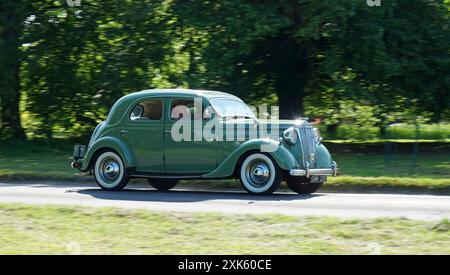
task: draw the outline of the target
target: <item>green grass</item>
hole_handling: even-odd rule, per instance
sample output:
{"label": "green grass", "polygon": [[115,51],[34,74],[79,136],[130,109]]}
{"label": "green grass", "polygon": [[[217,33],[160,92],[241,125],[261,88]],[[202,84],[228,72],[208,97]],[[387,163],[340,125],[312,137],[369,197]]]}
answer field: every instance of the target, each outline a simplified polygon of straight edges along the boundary
{"label": "green grass", "polygon": [[337,131],[334,133],[327,133],[325,124],[319,126],[323,135],[326,140],[343,140],[347,141],[351,140],[359,142],[363,142],[388,139],[389,140],[415,140],[417,139],[421,141],[444,141],[448,142],[450,139],[450,123],[444,123],[426,124],[419,124],[416,130],[416,125],[412,124],[401,123],[393,124],[385,128],[387,133],[381,134],[379,127],[372,127],[368,126],[362,127],[358,127],[352,124],[342,124],[337,127]]}
{"label": "green grass", "polygon": [[367,220],[318,217],[298,217],[275,215],[241,215],[166,213],[158,213],[139,210],[123,210],[108,208],[92,209],[76,207],[34,206],[14,204],[0,204],[0,254],[68,254],[72,253],[91,254],[331,254],[450,254],[450,222],[446,220],[431,222],[416,221],[404,219],[373,219]]}
{"label": "green grass", "polygon": [[410,154],[395,154],[386,159],[385,155],[356,153],[350,154],[339,154],[333,156],[339,165],[341,175],[335,178],[329,177],[328,187],[380,187],[403,188],[434,189],[434,190],[445,189],[450,190],[450,157],[446,151],[439,153],[420,153],[414,163],[414,157]]}
{"label": "green grass", "polygon": [[[411,154],[395,154],[387,163],[383,154],[361,153],[356,152],[346,153],[333,153],[334,158],[338,163],[342,174],[336,178],[329,177],[329,181],[324,188],[338,188],[343,189],[360,188],[414,188],[426,191],[431,190],[441,190],[450,191],[450,158],[447,151],[428,153],[420,152],[414,166]],[[76,171],[70,168],[72,145],[64,143],[57,143],[49,145],[38,143],[2,143],[0,147],[0,179],[16,179],[67,180],[91,179],[75,175]],[[216,187],[239,186],[237,181],[203,181],[194,184],[209,187]]]}
{"label": "green grass", "polygon": [[333,157],[338,163],[341,169],[341,173],[348,176],[367,177],[387,177],[430,178],[428,179],[450,178],[450,156],[445,152],[441,153],[420,153],[416,159],[414,164],[414,159],[411,154],[399,154],[393,155],[387,160],[384,155],[374,154],[360,154],[356,153],[352,154],[335,154]]}
{"label": "green grass", "polygon": [[450,123],[428,124],[422,125],[418,125],[417,129],[415,125],[400,123],[389,126],[387,129],[387,137],[397,139],[415,139],[416,137],[420,139],[450,139]]}
{"label": "green grass", "polygon": [[50,144],[39,142],[0,142],[0,177],[4,179],[75,179],[74,171],[70,166],[72,149],[71,145],[65,143],[57,142]]}

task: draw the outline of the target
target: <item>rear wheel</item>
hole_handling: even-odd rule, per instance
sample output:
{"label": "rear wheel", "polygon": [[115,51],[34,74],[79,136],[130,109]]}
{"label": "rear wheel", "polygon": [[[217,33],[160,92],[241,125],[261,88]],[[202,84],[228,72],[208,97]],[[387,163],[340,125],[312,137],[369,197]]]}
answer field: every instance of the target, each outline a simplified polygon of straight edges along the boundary
{"label": "rear wheel", "polygon": [[175,179],[163,179],[153,178],[149,178],[147,179],[150,185],[154,188],[161,191],[165,191],[169,190],[173,188],[177,185],[179,180]]}
{"label": "rear wheel", "polygon": [[271,158],[264,154],[260,153],[253,153],[248,156],[243,162],[240,169],[240,179],[243,186],[249,193],[256,194],[270,194],[274,192],[279,186],[281,182],[282,177],[281,172],[277,165]]}
{"label": "rear wheel", "polygon": [[309,182],[309,179],[305,177],[299,177],[289,176],[286,178],[286,182],[289,188],[293,191],[299,194],[310,194],[315,192],[320,188],[323,183],[324,182],[313,183]]}
{"label": "rear wheel", "polygon": [[101,154],[96,160],[94,167],[94,178],[96,182],[102,189],[106,190],[115,191],[123,189],[127,185],[129,181],[129,177],[125,171],[123,162],[119,155],[114,152],[109,151]]}

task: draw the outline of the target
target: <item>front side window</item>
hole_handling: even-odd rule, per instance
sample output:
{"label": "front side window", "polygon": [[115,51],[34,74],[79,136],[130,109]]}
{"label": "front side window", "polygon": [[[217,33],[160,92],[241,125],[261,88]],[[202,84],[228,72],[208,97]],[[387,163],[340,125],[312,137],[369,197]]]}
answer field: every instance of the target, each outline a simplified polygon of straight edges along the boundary
{"label": "front side window", "polygon": [[190,114],[191,118],[193,118],[195,106],[194,104],[194,100],[190,99],[177,99],[172,101],[171,106],[171,119],[173,120],[177,120],[182,118],[189,114]]}
{"label": "front side window", "polygon": [[133,109],[130,115],[130,120],[134,121],[145,120],[160,120],[162,117],[162,109],[163,109],[161,100],[147,100],[137,104]]}
{"label": "front side window", "polygon": [[247,106],[244,102],[232,99],[225,99],[219,98],[221,99],[212,99],[211,104],[214,109],[220,117],[229,118],[237,117],[240,118],[255,118],[255,115],[248,105]]}

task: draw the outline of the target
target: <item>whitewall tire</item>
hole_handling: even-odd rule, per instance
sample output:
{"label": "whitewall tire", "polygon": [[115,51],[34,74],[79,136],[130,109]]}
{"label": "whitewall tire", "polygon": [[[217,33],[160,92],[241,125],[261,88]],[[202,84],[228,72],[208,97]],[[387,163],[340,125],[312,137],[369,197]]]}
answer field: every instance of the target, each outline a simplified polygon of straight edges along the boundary
{"label": "whitewall tire", "polygon": [[254,153],[247,156],[243,162],[240,168],[240,179],[243,186],[249,193],[256,194],[270,194],[274,192],[279,186],[281,182],[282,177],[281,172],[276,163],[268,156],[264,154],[260,153]]}
{"label": "whitewall tire", "polygon": [[124,164],[120,156],[113,152],[108,151],[101,154],[96,160],[94,167],[94,178],[96,182],[102,189],[114,191],[123,189],[127,185],[129,178],[126,173]]}

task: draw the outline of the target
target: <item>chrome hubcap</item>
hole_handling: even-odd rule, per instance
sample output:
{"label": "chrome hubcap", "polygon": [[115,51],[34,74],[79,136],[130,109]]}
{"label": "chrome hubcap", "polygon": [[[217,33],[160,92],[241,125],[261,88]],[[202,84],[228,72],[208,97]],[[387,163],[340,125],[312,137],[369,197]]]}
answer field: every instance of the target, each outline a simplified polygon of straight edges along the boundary
{"label": "chrome hubcap", "polygon": [[256,187],[262,187],[266,185],[270,177],[270,171],[268,165],[262,160],[255,160],[254,162],[249,164],[246,169],[246,175],[247,181],[251,184]]}
{"label": "chrome hubcap", "polygon": [[108,159],[103,160],[100,166],[101,172],[100,174],[103,180],[107,182],[114,182],[119,176],[120,172],[120,168],[119,164],[115,159],[107,158]]}

